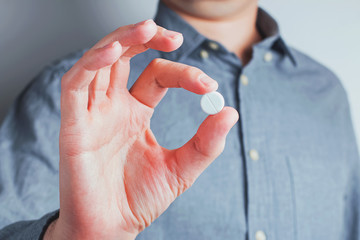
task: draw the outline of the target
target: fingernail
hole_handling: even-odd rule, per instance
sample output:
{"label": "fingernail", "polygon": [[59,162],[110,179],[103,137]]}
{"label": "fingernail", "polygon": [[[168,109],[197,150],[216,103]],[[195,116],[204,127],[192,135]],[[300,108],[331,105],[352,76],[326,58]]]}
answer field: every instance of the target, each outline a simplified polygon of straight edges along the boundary
{"label": "fingernail", "polygon": [[151,19],[147,19],[149,20],[146,20],[136,23],[134,26],[144,25],[148,23],[153,22],[153,20]]}
{"label": "fingernail", "polygon": [[170,38],[175,39],[182,35],[183,34],[174,31],[168,30],[164,30],[163,33],[164,36]]}
{"label": "fingernail", "polygon": [[199,78],[200,80],[205,86],[210,87],[214,87],[216,86],[217,88],[218,84],[215,80],[204,74],[202,74]]}

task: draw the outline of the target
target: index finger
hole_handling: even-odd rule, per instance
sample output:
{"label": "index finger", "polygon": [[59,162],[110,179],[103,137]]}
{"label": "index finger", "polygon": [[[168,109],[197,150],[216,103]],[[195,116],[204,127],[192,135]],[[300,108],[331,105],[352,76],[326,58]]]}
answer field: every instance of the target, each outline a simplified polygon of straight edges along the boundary
{"label": "index finger", "polygon": [[134,84],[130,90],[131,95],[137,99],[139,102],[154,109],[164,96],[168,88],[181,88],[197,94],[203,94],[214,91],[218,88],[218,83],[199,69],[191,66],[163,59],[154,59],[142,73]]}
{"label": "index finger", "polygon": [[123,51],[124,55],[128,57],[132,57],[137,54],[147,50],[149,47],[156,50],[169,52],[174,50],[181,46],[183,39],[182,34],[177,32],[171,31],[156,25],[156,23],[151,19],[145,21],[137,23],[138,24],[127,25],[119,28],[105,37],[96,44],[93,48],[100,48],[112,42],[117,41],[123,46]]}
{"label": "index finger", "polygon": [[[92,80],[96,72],[100,69],[106,66],[111,65],[117,60],[112,57],[110,61],[104,61],[103,53],[107,46],[117,42],[120,43],[121,49],[121,53],[112,56],[119,58],[128,52],[128,55],[124,57],[129,58],[136,54],[146,50],[147,48],[152,47],[158,50],[170,51],[175,49],[181,45],[182,41],[182,35],[157,26],[152,19],[135,24],[124,26],[119,28],[101,40],[90,49],[66,74],[66,78],[68,82],[72,82],[70,86],[74,89],[83,89],[85,90]],[[121,71],[121,76],[126,76],[129,70],[119,64],[115,70],[114,75],[117,75],[116,72]],[[101,62],[105,62],[105,64],[98,64]],[[120,80],[126,82],[125,78]]]}
{"label": "index finger", "polygon": [[[82,102],[86,102],[88,94],[88,87],[94,79],[97,71],[104,67],[113,66],[110,80],[109,89],[113,89],[126,88],[127,78],[130,70],[128,63],[131,57],[152,47],[155,49],[163,51],[172,51],[179,47],[182,43],[182,35],[157,26],[153,20],[148,20],[136,24],[124,26],[119,28],[101,40],[90,49],[64,76],[62,82],[63,96],[70,92],[77,93],[75,96],[81,95]],[[119,62],[119,58],[124,58]]]}

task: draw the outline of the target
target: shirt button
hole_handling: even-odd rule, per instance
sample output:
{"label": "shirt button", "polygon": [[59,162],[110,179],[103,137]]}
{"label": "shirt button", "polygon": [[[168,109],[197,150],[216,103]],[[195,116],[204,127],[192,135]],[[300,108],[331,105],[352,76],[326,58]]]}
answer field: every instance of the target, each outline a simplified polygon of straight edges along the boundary
{"label": "shirt button", "polygon": [[214,50],[218,50],[219,49],[219,45],[217,43],[213,42],[209,42],[209,44],[208,44],[211,49]]}
{"label": "shirt button", "polygon": [[247,76],[243,74],[240,76],[241,83],[246,86],[248,85],[249,81]]}
{"label": "shirt button", "polygon": [[200,53],[201,58],[203,59],[207,59],[209,56],[208,52],[205,50],[201,50]]}
{"label": "shirt button", "polygon": [[266,52],[268,53],[265,53],[264,57],[264,61],[269,62],[272,60],[272,56],[273,57],[271,52]]}
{"label": "shirt button", "polygon": [[256,149],[251,149],[249,152],[250,158],[254,161],[260,160],[259,159],[259,155],[258,151],[254,150]]}
{"label": "shirt button", "polygon": [[256,232],[255,235],[255,239],[258,240],[266,240],[266,236],[264,232],[260,230]]}

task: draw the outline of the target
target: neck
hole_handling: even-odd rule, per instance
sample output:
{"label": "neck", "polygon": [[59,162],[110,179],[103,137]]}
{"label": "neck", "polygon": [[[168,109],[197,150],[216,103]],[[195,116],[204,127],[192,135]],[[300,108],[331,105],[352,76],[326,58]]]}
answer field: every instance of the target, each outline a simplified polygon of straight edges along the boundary
{"label": "neck", "polygon": [[256,0],[254,3],[248,6],[240,12],[235,15],[229,17],[210,19],[195,17],[184,12],[179,11],[176,9],[172,9],[175,11],[199,32],[208,38],[219,42],[223,45],[230,51],[235,53],[240,58],[244,65],[249,62],[252,56],[252,45],[262,40],[261,37],[257,30],[256,25],[257,11],[258,9]]}

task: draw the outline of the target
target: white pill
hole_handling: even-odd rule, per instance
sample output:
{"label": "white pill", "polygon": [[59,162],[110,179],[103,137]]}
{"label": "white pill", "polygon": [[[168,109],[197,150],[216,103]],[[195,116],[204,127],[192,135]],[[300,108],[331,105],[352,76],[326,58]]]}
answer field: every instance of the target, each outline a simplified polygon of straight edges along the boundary
{"label": "white pill", "polygon": [[223,108],[225,103],[223,96],[218,92],[214,91],[206,94],[202,96],[200,104],[203,111],[208,114],[211,115],[219,113]]}

